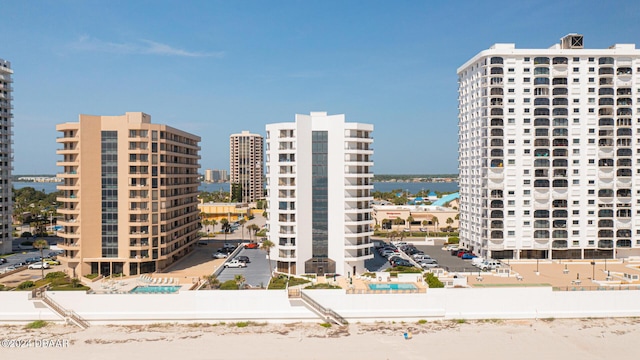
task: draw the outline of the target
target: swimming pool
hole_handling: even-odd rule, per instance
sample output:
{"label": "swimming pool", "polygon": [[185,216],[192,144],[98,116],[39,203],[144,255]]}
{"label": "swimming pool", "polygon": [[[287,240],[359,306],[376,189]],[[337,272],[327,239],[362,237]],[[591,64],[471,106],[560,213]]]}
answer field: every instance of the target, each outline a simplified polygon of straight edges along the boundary
{"label": "swimming pool", "polygon": [[128,293],[139,294],[149,294],[170,293],[174,293],[178,291],[182,286],[137,286]]}
{"label": "swimming pool", "polygon": [[398,283],[391,283],[387,284],[370,284],[368,285],[370,290],[417,290],[416,286],[412,284]]}

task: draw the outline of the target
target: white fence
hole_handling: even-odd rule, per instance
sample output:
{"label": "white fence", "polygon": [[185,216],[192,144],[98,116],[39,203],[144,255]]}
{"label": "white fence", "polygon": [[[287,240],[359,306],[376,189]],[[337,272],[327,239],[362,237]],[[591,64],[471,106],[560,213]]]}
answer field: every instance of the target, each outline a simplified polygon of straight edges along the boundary
{"label": "white fence", "polygon": [[[344,290],[308,290],[304,292],[323,306],[333,310],[351,322],[416,320],[461,319],[569,318],[582,317],[640,317],[640,291],[554,291],[550,288],[524,288],[497,288],[429,289],[426,293],[406,294],[346,294]],[[82,292],[47,292],[49,296],[66,309],[74,311],[92,324],[121,324],[167,322],[180,322],[261,321],[275,322],[322,321],[306,307],[293,304],[289,301],[286,291],[267,290],[259,291],[248,290],[244,291],[186,291],[175,294],[86,294]],[[30,301],[28,292],[0,292],[0,322],[27,322],[41,319],[49,321],[62,320],[39,301]]]}

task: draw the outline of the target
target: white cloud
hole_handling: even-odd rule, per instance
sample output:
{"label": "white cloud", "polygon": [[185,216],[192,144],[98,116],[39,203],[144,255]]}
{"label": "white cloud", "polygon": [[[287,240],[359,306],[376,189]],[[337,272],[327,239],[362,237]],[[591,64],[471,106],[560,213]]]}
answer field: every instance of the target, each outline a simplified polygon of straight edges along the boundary
{"label": "white cloud", "polygon": [[139,54],[158,55],[171,56],[194,57],[215,57],[219,58],[224,56],[224,52],[195,52],[173,47],[169,45],[149,40],[141,39],[136,42],[124,43],[118,43],[105,41],[87,36],[81,36],[79,39],[70,44],[70,48],[81,51],[105,52],[109,53],[128,54]]}

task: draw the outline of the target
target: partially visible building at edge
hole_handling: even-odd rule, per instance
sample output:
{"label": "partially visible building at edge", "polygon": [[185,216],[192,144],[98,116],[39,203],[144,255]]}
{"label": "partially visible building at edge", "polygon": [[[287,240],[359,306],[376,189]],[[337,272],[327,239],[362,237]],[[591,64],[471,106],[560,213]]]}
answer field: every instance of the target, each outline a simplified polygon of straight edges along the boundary
{"label": "partially visible building at edge", "polygon": [[639,160],[640,105],[640,51],[632,44],[617,44],[605,49],[584,49],[582,35],[570,34],[561,39],[560,43],[546,49],[517,49],[514,44],[496,44],[473,57],[458,69],[459,87],[460,243],[485,257],[512,259],[582,259],[623,257],[640,254],[640,223],[637,219],[640,211],[640,175],[636,169]]}
{"label": "partially visible building at edge", "polygon": [[63,157],[57,164],[63,171],[57,176],[65,180],[57,189],[63,192],[58,210],[62,217],[57,223],[64,228],[58,233],[62,240],[58,245],[65,252],[59,258],[70,275],[79,276],[92,273],[104,275],[115,274],[135,275],[164,269],[191,251],[197,243],[199,227],[198,195],[199,177],[199,137],[165,125],[151,123],[151,116],[140,112],[130,112],[120,116],[102,116],[80,115],[79,122],[58,124],[55,129],[63,135],[56,140],[63,146],[56,152]]}
{"label": "partially visible building at edge", "polygon": [[12,184],[11,177],[12,173],[13,145],[13,128],[12,83],[12,76],[13,72],[10,62],[0,59],[0,254],[8,253],[12,251],[12,213],[13,209],[12,196]]}
{"label": "partially visible building at edge", "polygon": [[271,259],[277,261],[277,271],[295,274],[332,274],[353,275],[365,271],[364,261],[373,258],[371,238],[373,232],[371,203],[373,154],[372,143],[373,124],[347,123],[344,115],[329,115],[325,112],[313,112],[309,115],[295,115],[295,122],[267,124],[266,128],[267,134],[266,165],[268,216],[268,238],[276,245],[271,251]]}
{"label": "partially visible building at edge", "polygon": [[211,169],[206,169],[205,172],[204,181],[208,183],[217,182],[223,182],[227,181],[227,170]]}
{"label": "partially visible building at edge", "polygon": [[230,135],[230,181],[232,189],[239,186],[240,190],[238,196],[234,199],[238,202],[253,202],[264,197],[264,181],[263,166],[264,140],[262,135],[252,134],[247,131],[243,131],[239,134],[234,134]]}

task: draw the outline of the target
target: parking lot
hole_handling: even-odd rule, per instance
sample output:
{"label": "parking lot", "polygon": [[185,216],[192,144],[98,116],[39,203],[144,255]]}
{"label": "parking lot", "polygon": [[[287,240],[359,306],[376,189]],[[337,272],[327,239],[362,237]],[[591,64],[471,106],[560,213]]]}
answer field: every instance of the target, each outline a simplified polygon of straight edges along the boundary
{"label": "parking lot", "polygon": [[[404,240],[405,242],[413,244],[417,249],[422,251],[437,261],[440,267],[448,271],[455,272],[470,272],[477,271],[477,268],[471,265],[471,260],[463,260],[455,256],[451,256],[450,252],[442,250],[443,245],[427,245],[421,244],[422,239],[415,239],[420,241],[411,242],[411,238]],[[386,258],[380,255],[377,251],[373,251],[374,258],[366,261],[365,266],[368,270],[374,272],[379,271],[383,271],[391,266]],[[403,255],[404,259],[409,256]]]}
{"label": "parking lot", "polygon": [[269,282],[271,269],[275,266],[275,261],[271,261],[273,265],[269,266],[266,251],[259,249],[245,249],[243,248],[229,260],[233,260],[234,257],[241,256],[247,256],[250,260],[250,261],[245,268],[226,268],[221,271],[218,277],[221,283],[230,280],[234,280],[236,275],[242,275],[245,279],[245,284],[248,284],[252,287],[266,287]]}

